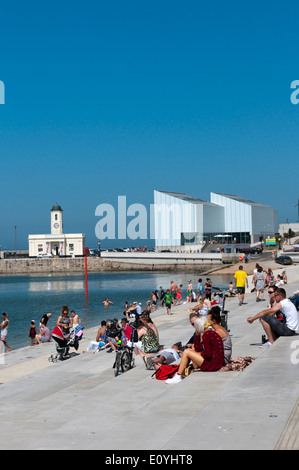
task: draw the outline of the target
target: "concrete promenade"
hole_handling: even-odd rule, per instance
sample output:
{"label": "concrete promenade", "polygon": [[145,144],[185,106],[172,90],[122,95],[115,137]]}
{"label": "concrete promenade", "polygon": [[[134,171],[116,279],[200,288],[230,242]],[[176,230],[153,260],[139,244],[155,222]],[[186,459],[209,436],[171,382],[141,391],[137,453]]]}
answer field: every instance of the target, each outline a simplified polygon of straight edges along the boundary
{"label": "concrete promenade", "polygon": [[[146,370],[141,358],[137,358],[135,368],[120,376],[115,378],[113,372],[114,353],[101,352],[82,354],[82,350],[95,335],[97,328],[85,331],[77,356],[61,363],[49,363],[48,358],[55,351],[55,343],[19,349],[5,355],[5,363],[0,366],[1,425],[0,438],[0,449],[32,449],[37,450],[68,449],[102,450],[102,454],[119,450],[147,450],[166,451],[211,449],[216,450],[254,450],[299,449],[299,409],[298,405],[299,385],[299,336],[281,338],[266,350],[259,348],[263,331],[258,320],[250,326],[245,319],[266,308],[267,301],[256,303],[251,283],[242,306],[238,306],[238,298],[226,300],[226,308],[229,312],[228,321],[233,344],[233,356],[248,356],[257,357],[255,361],[242,372],[193,373],[177,385],[168,385],[151,377],[153,372]],[[174,315],[166,317],[164,307],[151,315],[160,332],[160,343],[169,347],[176,341],[186,342],[193,332],[188,320],[188,303],[173,309]],[[286,269],[289,282],[285,287],[289,297],[299,286],[299,267],[293,266]]]}

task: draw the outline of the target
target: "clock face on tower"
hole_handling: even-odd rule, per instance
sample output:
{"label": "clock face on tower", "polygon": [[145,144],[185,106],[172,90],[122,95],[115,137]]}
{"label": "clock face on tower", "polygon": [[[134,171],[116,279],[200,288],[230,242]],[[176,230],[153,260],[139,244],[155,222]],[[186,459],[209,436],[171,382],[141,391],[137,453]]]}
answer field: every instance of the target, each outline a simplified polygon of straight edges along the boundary
{"label": "clock face on tower", "polygon": [[54,223],[54,228],[57,228],[55,229],[59,228],[59,224],[58,223]]}

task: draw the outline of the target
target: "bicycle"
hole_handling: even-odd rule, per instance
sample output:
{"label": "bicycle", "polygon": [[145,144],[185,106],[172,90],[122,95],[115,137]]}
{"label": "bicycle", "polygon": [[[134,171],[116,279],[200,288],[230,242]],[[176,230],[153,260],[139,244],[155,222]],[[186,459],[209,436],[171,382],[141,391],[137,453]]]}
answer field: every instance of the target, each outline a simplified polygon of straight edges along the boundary
{"label": "bicycle", "polygon": [[132,328],[131,339],[131,346],[126,346],[128,345],[123,346],[121,340],[118,341],[115,361],[113,366],[114,370],[114,375],[117,376],[121,373],[127,372],[129,370],[135,367],[135,360],[133,350],[134,352],[134,342],[135,332],[138,326],[136,322],[129,324]]}

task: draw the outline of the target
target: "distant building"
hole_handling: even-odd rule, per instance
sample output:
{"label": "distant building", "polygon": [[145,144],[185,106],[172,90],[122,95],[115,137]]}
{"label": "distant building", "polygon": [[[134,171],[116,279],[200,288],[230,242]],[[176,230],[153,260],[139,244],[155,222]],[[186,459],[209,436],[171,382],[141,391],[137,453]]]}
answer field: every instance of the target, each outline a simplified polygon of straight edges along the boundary
{"label": "distant building", "polygon": [[274,236],[278,231],[278,214],[276,210],[269,206],[264,205],[238,196],[211,192],[211,201],[207,202],[199,198],[181,193],[169,192],[154,190],[154,199],[155,245],[157,250],[165,249],[176,250],[201,250],[204,242],[211,241],[220,241],[230,243],[252,244],[259,241],[261,236],[265,238]]}
{"label": "distant building", "polygon": [[63,211],[60,205],[56,203],[51,210],[51,234],[29,235],[28,239],[29,245],[29,257],[36,257],[39,255],[48,253],[57,256],[82,256],[85,243],[85,234],[81,233],[75,234],[63,234]]}
{"label": "distant building", "polygon": [[299,223],[292,223],[286,222],[279,225],[279,234],[283,236],[285,233],[289,233],[289,229],[290,230],[296,234],[297,234],[298,237],[299,231]]}

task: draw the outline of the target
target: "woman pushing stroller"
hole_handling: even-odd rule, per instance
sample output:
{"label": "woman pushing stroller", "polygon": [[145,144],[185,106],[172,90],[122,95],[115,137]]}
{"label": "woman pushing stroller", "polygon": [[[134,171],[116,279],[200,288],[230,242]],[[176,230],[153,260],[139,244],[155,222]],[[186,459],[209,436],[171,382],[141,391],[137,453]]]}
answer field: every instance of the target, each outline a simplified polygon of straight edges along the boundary
{"label": "woman pushing stroller", "polygon": [[73,326],[73,318],[71,317],[69,317],[69,310],[68,306],[63,306],[61,311],[61,315],[58,318],[56,325],[61,327],[63,332],[63,336],[66,337],[68,337],[70,333],[70,330]]}

